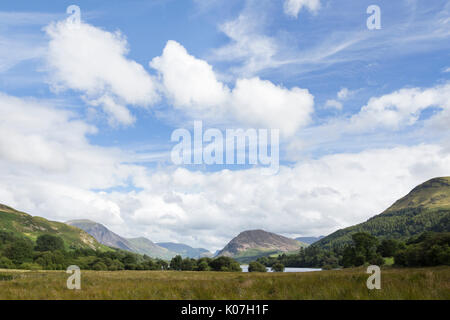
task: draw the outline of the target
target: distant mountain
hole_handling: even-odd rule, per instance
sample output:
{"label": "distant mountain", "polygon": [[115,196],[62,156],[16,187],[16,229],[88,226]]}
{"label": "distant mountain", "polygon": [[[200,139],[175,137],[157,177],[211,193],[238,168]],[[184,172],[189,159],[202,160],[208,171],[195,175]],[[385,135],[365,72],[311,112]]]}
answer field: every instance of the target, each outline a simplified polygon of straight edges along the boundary
{"label": "distant mountain", "polygon": [[227,256],[232,257],[241,262],[248,262],[263,256],[268,256],[273,254],[294,252],[298,251],[301,247],[306,247],[307,244],[273,233],[260,230],[250,230],[242,232],[236,237],[231,240],[218,254],[218,256]]}
{"label": "distant mountain", "polygon": [[307,244],[311,244],[325,237],[326,236],[320,236],[316,237],[300,237],[294,239],[296,240]]}
{"label": "distant mountain", "polygon": [[177,254],[157,245],[148,239],[144,237],[128,239],[121,236],[113,232],[101,224],[90,220],[72,220],[65,223],[67,224],[79,228],[85,231],[96,239],[101,243],[108,246],[137,253],[144,254],[154,258],[169,259]]}
{"label": "distant mountain", "polygon": [[185,244],[176,243],[170,242],[165,242],[163,243],[155,243],[159,246],[167,249],[180,255],[184,258],[184,257],[195,258],[207,257],[211,257],[214,255],[206,249],[202,248],[194,248]]}
{"label": "distant mountain", "polygon": [[409,194],[395,202],[392,206],[380,214],[373,217],[363,223],[343,229],[337,231],[333,233],[313,244],[313,246],[318,246],[324,248],[328,248],[335,245],[339,246],[351,242],[351,235],[357,232],[366,232],[380,238],[385,238],[406,239],[414,235],[427,231],[446,232],[450,232],[450,177],[441,177],[432,179],[414,188]]}
{"label": "distant mountain", "polygon": [[104,251],[112,250],[98,242],[95,238],[79,228],[62,223],[48,220],[44,218],[36,216],[32,216],[26,213],[18,211],[5,205],[0,204],[0,231],[6,231],[22,237],[26,237],[34,241],[36,240],[38,236],[45,234],[49,234],[57,236],[62,239],[67,250],[78,248],[86,248]]}

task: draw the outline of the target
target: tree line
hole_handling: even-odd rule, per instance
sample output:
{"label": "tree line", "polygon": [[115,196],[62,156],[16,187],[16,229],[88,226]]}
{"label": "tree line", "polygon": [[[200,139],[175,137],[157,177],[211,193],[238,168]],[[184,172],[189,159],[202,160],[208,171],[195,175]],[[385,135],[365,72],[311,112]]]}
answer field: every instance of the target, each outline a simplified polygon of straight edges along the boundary
{"label": "tree line", "polygon": [[64,270],[70,265],[77,265],[83,270],[113,271],[124,270],[184,270],[207,271],[241,271],[239,263],[232,259],[227,257],[191,259],[187,258],[183,259],[179,256],[174,257],[170,263],[164,260],[152,258],[146,255],[142,255],[114,248],[112,248],[108,251],[104,251],[82,248],[78,248],[67,250],[65,249],[64,242],[60,237],[48,234],[40,235],[35,242],[27,238],[16,235],[10,232],[0,231],[0,268],[11,269],[42,270]]}

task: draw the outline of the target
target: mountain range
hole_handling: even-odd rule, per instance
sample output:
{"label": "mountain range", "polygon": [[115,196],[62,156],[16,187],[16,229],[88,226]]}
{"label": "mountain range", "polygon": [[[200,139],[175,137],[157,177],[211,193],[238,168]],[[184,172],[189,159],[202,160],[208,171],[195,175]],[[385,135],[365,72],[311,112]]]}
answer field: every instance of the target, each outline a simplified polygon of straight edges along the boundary
{"label": "mountain range", "polygon": [[170,243],[162,243],[156,244],[150,240],[144,237],[132,238],[125,238],[113,232],[103,225],[99,223],[89,220],[72,220],[66,222],[66,224],[77,227],[85,231],[96,239],[101,243],[108,246],[141,254],[145,254],[151,257],[169,260],[176,255],[180,255],[183,257],[198,258],[202,256],[213,256],[208,250],[200,248],[193,248],[184,244]]}

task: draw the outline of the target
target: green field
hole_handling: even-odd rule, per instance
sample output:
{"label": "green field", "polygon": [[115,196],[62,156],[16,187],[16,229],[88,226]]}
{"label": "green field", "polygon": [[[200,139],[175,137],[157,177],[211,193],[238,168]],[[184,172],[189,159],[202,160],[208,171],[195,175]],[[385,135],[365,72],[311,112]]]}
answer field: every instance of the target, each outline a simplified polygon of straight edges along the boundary
{"label": "green field", "polygon": [[381,290],[367,290],[366,283],[368,276],[363,268],[301,273],[248,273],[202,272],[152,271],[83,271],[81,281],[82,290],[67,290],[66,285],[67,274],[62,271],[22,271],[0,270],[0,299],[445,299],[450,300],[450,267],[445,267],[406,269],[386,268],[382,270]]}

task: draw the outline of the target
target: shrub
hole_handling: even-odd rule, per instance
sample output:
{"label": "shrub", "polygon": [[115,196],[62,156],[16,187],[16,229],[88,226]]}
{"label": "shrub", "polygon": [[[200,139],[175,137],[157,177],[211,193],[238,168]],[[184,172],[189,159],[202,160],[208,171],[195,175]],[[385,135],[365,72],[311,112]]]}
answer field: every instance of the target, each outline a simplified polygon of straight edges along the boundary
{"label": "shrub", "polygon": [[285,268],[283,264],[279,263],[274,263],[276,264],[272,265],[272,270],[275,272],[284,272],[284,271]]}
{"label": "shrub", "polygon": [[262,264],[258,262],[254,261],[252,262],[250,262],[248,269],[249,272],[265,272],[267,271],[266,267]]}

